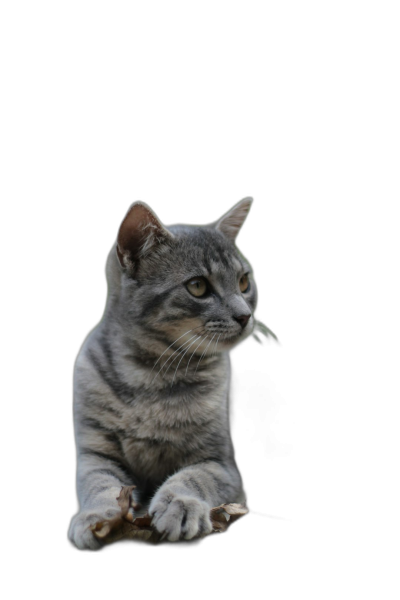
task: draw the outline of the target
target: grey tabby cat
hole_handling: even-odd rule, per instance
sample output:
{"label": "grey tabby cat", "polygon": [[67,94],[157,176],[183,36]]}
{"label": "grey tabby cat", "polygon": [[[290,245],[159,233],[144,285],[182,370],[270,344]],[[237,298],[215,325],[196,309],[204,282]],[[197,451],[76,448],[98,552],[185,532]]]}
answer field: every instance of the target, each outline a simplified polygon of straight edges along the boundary
{"label": "grey tabby cat", "polygon": [[80,549],[101,547],[89,527],[97,521],[116,516],[120,512],[116,499],[122,486],[136,484],[135,501],[149,504],[154,526],[169,540],[188,539],[211,532],[210,507],[244,500],[241,477],[235,462],[229,427],[229,390],[230,368],[228,350],[252,334],[257,324],[254,318],[257,296],[256,286],[250,265],[235,246],[235,239],[249,211],[252,199],[246,197],[214,224],[203,226],[176,225],[165,227],[147,205],[141,202],[133,203],[120,227],[117,240],[107,260],[108,299],[102,320],[86,339],[76,361],[74,379],[74,416],[77,452],[77,487],[80,509],[70,523],[69,538]]}

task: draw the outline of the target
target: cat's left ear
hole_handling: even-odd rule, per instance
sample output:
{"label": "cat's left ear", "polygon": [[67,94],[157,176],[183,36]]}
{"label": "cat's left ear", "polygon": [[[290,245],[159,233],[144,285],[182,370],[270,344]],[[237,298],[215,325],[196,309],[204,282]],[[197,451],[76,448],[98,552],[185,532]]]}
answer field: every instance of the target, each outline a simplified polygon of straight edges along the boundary
{"label": "cat's left ear", "polygon": [[234,242],[250,210],[253,198],[247,197],[240,201],[229,211],[218,220],[215,224],[215,228],[225,235],[228,238]]}

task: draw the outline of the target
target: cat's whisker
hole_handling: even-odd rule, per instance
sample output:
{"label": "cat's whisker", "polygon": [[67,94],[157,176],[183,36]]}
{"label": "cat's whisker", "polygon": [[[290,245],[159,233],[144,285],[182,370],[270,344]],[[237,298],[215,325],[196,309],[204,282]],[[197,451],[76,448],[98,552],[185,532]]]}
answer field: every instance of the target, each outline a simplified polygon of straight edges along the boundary
{"label": "cat's whisker", "polygon": [[[168,371],[170,367],[175,361],[182,353],[185,349],[184,346],[185,346],[191,342],[192,338],[190,338],[187,342],[175,351],[169,358],[161,367],[158,372],[156,377],[152,380],[154,381],[159,374],[162,373],[162,377],[166,377],[165,376]],[[175,357],[165,370],[164,373],[162,372],[164,368],[167,364],[173,357]]]}
{"label": "cat's whisker", "polygon": [[189,330],[176,339],[160,356],[154,364],[151,372],[152,372],[158,363],[167,351],[178,341],[183,337],[189,333],[198,329],[202,327],[202,325],[198,326]]}
{"label": "cat's whisker", "polygon": [[196,373],[198,369],[200,363],[203,357],[206,353],[208,348],[212,342],[216,335],[216,332],[209,342],[205,350],[202,354],[198,362],[195,372]]}
{"label": "cat's whisker", "polygon": [[[211,345],[209,353],[209,357],[210,359],[213,355],[213,352],[212,347]],[[204,358],[206,357],[207,353],[206,351],[206,354]],[[218,334],[216,333],[214,337]]]}
{"label": "cat's whisker", "polygon": [[[182,347],[184,346],[190,342],[196,335],[195,335],[182,345],[170,358],[176,354],[178,351],[178,353],[169,365],[163,375],[165,377],[168,371],[172,365],[179,357],[182,353],[186,351],[186,350],[187,349]],[[184,349],[181,350],[181,347],[182,348]],[[164,365],[166,364],[165,362]]]}
{"label": "cat's whisker", "polygon": [[196,351],[203,342],[204,341],[204,343],[209,336],[207,335],[204,339],[203,341],[202,339],[198,345],[197,345],[192,354],[188,362],[186,369],[185,375],[187,375],[188,369],[190,362],[194,355]]}
{"label": "cat's whisker", "polygon": [[162,364],[161,369],[161,370],[166,366],[173,356],[177,353],[189,343],[192,339],[196,337],[197,334],[194,334],[194,335],[184,342],[180,347],[176,349],[166,361]]}
{"label": "cat's whisker", "polygon": [[[165,366],[177,352],[187,344],[194,338],[195,338],[197,334],[195,334],[185,342],[176,350],[173,353],[162,365],[155,377],[153,379],[151,383],[153,383]],[[180,355],[178,353],[178,355],[176,358]]]}
{"label": "cat's whisker", "polygon": [[200,336],[195,340],[190,344],[190,345],[185,351],[179,361],[177,366],[175,370],[174,376],[171,385],[171,389],[173,386],[174,382],[178,368],[184,357],[193,344],[197,342],[201,336]]}
{"label": "cat's whisker", "polygon": [[213,351],[212,356],[215,356],[217,351],[217,348],[220,337],[221,337],[222,333],[218,336],[214,349],[214,353]]}

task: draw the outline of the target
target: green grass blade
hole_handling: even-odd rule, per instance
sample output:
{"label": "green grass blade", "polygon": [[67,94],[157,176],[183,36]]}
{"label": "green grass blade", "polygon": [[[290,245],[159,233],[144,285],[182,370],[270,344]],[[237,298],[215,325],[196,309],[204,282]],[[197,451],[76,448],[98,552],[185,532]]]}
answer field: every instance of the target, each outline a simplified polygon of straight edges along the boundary
{"label": "green grass blade", "polygon": [[280,342],[276,336],[273,331],[272,331],[265,325],[259,321],[254,321],[254,326],[256,330],[260,333],[261,333],[266,336],[265,337],[274,339],[276,342]]}
{"label": "green grass blade", "polygon": [[262,346],[262,342],[258,336],[254,333],[254,330],[252,334],[251,334],[256,341],[257,342]]}

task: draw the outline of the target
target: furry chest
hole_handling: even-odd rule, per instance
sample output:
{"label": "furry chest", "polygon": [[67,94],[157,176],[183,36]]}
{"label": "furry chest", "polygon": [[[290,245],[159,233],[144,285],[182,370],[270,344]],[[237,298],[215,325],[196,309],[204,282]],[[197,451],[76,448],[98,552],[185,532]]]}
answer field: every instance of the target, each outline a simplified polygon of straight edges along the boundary
{"label": "furry chest", "polygon": [[139,477],[144,474],[152,479],[162,479],[183,466],[206,459],[209,455],[226,435],[226,426],[224,425],[220,409],[211,410],[211,406],[205,407],[204,401],[190,407],[181,404],[177,406],[170,402],[166,404],[155,403],[142,406],[140,412],[137,407],[130,420],[132,426],[127,429],[127,433],[122,445],[125,456],[132,469]]}

